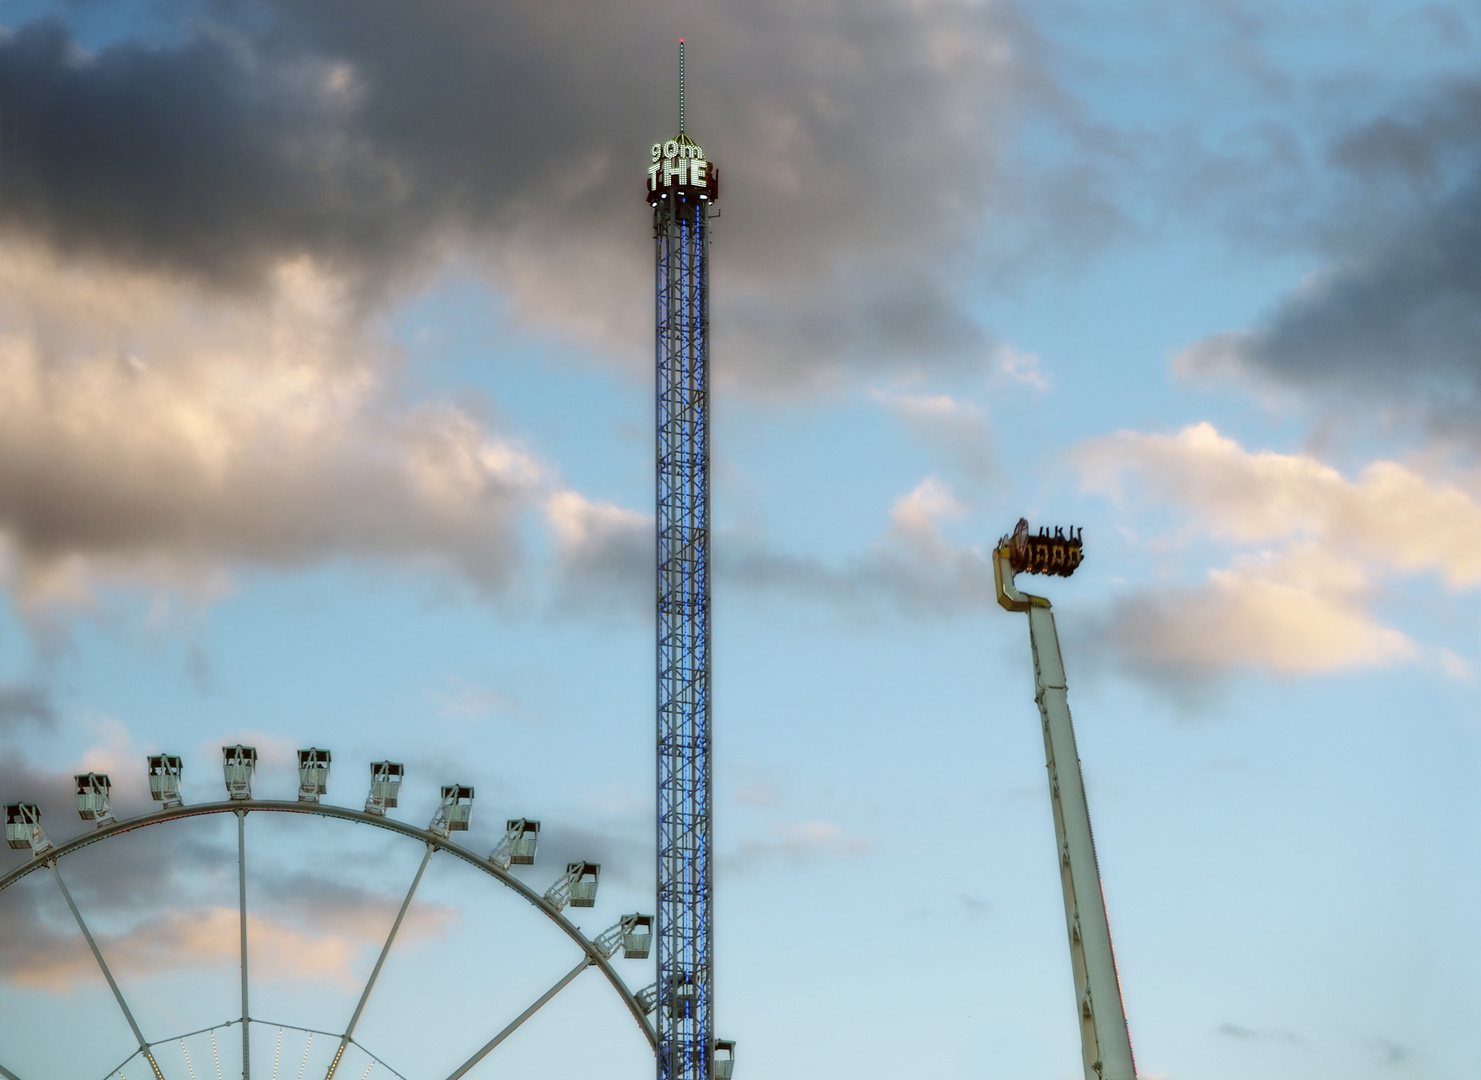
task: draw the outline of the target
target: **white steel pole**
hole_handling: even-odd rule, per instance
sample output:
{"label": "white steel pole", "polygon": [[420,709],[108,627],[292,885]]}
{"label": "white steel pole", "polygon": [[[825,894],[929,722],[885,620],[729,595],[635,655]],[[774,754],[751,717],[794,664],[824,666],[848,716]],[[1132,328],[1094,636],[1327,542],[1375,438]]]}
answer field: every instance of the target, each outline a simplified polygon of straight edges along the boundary
{"label": "white steel pole", "polygon": [[1035,675],[1036,700],[1041,714],[1050,789],[1081,1034],[1085,1080],[1137,1080],[1118,977],[1067,694],[1066,678],[1050,601],[1017,591],[1006,551],[999,548],[994,557],[1000,604],[1010,610],[1027,612]]}
{"label": "white steel pole", "polygon": [[163,1075],[152,1053],[150,1045],[145,1039],[115,980],[60,873],[55,858],[47,863],[64,898],[138,1043],[141,1052],[150,1066],[157,1080],[164,1080]]}
{"label": "white steel pole", "polygon": [[448,1076],[446,1080],[458,1080],[462,1077],[536,1012],[593,963],[590,957],[584,957],[574,968],[481,1048],[461,1066]]}
{"label": "white steel pole", "polygon": [[240,965],[242,1028],[242,1080],[250,1080],[250,1033],[249,1010],[248,937],[245,854],[245,810],[238,809],[236,813],[238,824],[239,856],[239,909],[240,931]]}
{"label": "white steel pole", "polygon": [[343,1056],[351,1041],[356,1028],[385,962],[436,847],[429,843],[422,861],[406,894],[386,940],[371,973],[326,1074],[325,1080],[332,1080]]}

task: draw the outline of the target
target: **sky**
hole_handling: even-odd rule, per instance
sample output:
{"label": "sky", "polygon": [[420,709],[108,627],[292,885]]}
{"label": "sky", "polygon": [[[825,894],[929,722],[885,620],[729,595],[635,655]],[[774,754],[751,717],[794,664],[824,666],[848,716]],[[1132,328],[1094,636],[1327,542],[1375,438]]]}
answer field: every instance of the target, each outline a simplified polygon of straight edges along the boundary
{"label": "sky", "polygon": [[[85,833],[70,796],[74,772],[108,771],[121,815],[148,811],[145,754],[181,754],[187,803],[221,799],[220,747],[256,745],[259,795],[292,799],[296,748],[331,748],[330,802],[359,807],[374,759],[407,764],[398,819],[424,826],[445,782],[476,786],[469,847],[486,852],[511,816],[543,821],[539,862],[516,873],[542,891],[570,858],[602,863],[597,907],[571,913],[589,935],[653,904],[653,244],[643,192],[650,144],[677,133],[677,39],[688,40],[687,124],[725,179],[712,238],[717,1033],[736,1042],[737,1078],[1078,1077],[1078,1030],[1025,620],[996,606],[988,553],[1015,521],[1084,527],[1086,562],[1073,578],[1035,586],[1054,601],[1133,1047],[1143,1080],[1470,1078],[1481,998],[1481,695],[1481,10],[1476,4],[1230,0],[632,0],[622,5],[563,0],[0,0],[0,798],[38,802],[53,840]],[[309,1070],[328,1050],[296,1029],[342,1030],[422,853],[415,843],[336,821],[248,817],[254,1074]],[[434,859],[357,1034],[369,1051],[339,1075],[444,1076],[576,963],[573,945],[509,890],[442,855]],[[173,1040],[237,1013],[235,835],[230,820],[209,817],[126,835],[67,857],[60,866],[148,1039]],[[24,1079],[136,1076],[130,1033],[49,876],[34,874],[0,895],[0,1064]],[[652,1054],[615,993],[588,972],[469,1075],[651,1076]],[[169,1080],[240,1070],[236,1027],[166,1043],[159,1058]],[[622,961],[631,988],[652,982],[652,962]]]}

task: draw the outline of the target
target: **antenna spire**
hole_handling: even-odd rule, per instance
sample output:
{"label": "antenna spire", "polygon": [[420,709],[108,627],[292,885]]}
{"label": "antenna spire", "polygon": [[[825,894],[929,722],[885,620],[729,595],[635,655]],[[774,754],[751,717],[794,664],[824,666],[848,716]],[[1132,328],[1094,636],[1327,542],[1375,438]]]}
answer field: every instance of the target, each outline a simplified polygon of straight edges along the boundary
{"label": "antenna spire", "polygon": [[685,44],[684,39],[680,39],[679,60],[679,123],[681,136],[685,131]]}

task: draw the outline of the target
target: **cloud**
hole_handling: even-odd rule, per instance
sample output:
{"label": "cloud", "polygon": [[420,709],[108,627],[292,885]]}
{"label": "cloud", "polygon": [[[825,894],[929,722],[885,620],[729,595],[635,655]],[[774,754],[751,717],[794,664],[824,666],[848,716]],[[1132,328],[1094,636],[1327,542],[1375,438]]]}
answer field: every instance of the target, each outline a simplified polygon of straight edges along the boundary
{"label": "cloud", "polygon": [[717,303],[730,331],[719,376],[756,385],[824,383],[846,368],[969,362],[991,344],[946,272],[994,199],[1003,133],[1028,108],[1052,117],[1061,100],[1038,57],[1039,38],[1009,1],[877,0],[844,8],[755,0],[710,8],[653,0],[598,14],[580,0],[532,0],[472,8],[452,0],[429,0],[413,9],[383,0],[273,0],[253,7],[215,6],[209,25],[181,22],[166,42],[122,39],[89,54],[58,20],[31,21],[0,42],[0,94],[8,108],[4,228],[66,254],[158,271],[238,292],[269,287],[279,265],[303,258],[373,294],[423,277],[454,251],[473,258],[510,297],[520,318],[580,336],[636,363],[645,337],[647,234],[639,191],[648,145],[674,127],[673,27],[683,27],[690,44],[689,120],[724,175],[724,216],[717,226]]}
{"label": "cloud", "polygon": [[[234,895],[236,876],[235,841],[179,823],[134,832],[122,839],[95,845],[57,864],[111,967],[120,974],[143,976],[189,967],[235,965],[238,953],[238,914],[235,907],[192,902],[202,889],[216,885]],[[253,871],[254,915],[248,919],[254,966],[266,978],[321,979],[352,989],[363,970],[366,951],[382,944],[402,899],[346,881],[280,869],[269,858]],[[5,893],[5,919],[0,920],[0,974],[14,985],[64,993],[98,978],[96,964],[44,869]],[[0,767],[0,785],[6,798],[40,802],[47,833],[55,843],[93,827],[77,820],[71,800],[71,776],[29,768],[19,754],[11,753]],[[413,907],[401,931],[407,942],[444,934],[457,924],[459,911],[425,899]],[[114,769],[115,793],[130,798],[128,775]],[[4,870],[12,869],[24,855],[17,851]],[[121,818],[144,808],[120,809]]]}
{"label": "cloud", "polygon": [[1282,1029],[1257,1029],[1241,1024],[1230,1022],[1224,1022],[1219,1025],[1216,1031],[1219,1035],[1242,1041],[1275,1040],[1294,1043],[1300,1041],[1299,1037],[1292,1032]]}
{"label": "cloud", "polygon": [[967,918],[974,921],[992,913],[996,907],[991,902],[960,892],[957,897],[962,911]]}
{"label": "cloud", "polygon": [[985,410],[976,404],[946,395],[914,395],[875,391],[873,397],[899,418],[915,436],[946,451],[955,466],[970,483],[985,484],[998,476],[996,455],[989,422]]}
{"label": "cloud", "polygon": [[[233,907],[214,907],[166,912],[146,920],[124,935],[93,932],[101,950],[115,974],[138,977],[193,968],[237,965],[239,957],[239,912]],[[356,989],[362,950],[383,940],[391,917],[373,928],[351,923],[337,923],[334,932],[321,928],[311,933],[281,920],[248,914],[248,934],[255,978],[330,982],[345,990]],[[33,924],[24,937],[6,932],[0,944],[6,980],[15,986],[59,993],[96,980],[99,974],[94,958],[74,935]],[[423,925],[434,918],[415,908],[402,930],[413,935],[429,932]]]}
{"label": "cloud", "polygon": [[722,865],[734,872],[747,872],[771,863],[782,862],[798,867],[809,866],[823,861],[866,855],[875,849],[875,842],[871,839],[848,834],[837,824],[813,821],[774,826],[765,839],[742,841],[730,855],[721,858]]}
{"label": "cloud", "polygon": [[1025,385],[1041,393],[1048,393],[1054,389],[1054,378],[1041,370],[1041,358],[1036,354],[1022,352],[1005,343],[997,349],[995,369],[1006,380]]}
{"label": "cloud", "polygon": [[[391,927],[402,899],[400,895],[380,893],[344,880],[305,873],[268,875],[257,887],[260,893],[258,902],[279,922],[292,925],[299,931],[321,938],[339,937],[354,945],[381,945]],[[397,941],[416,941],[444,934],[458,923],[459,913],[455,908],[421,897],[409,911]]]}
{"label": "cloud", "polygon": [[444,716],[464,719],[481,718],[495,714],[528,722],[539,722],[540,716],[523,703],[483,686],[449,675],[444,681],[444,689],[424,688],[423,695],[435,704]]}
{"label": "cloud", "polygon": [[1461,678],[1469,673],[1464,661],[1445,650],[1420,646],[1373,614],[1380,580],[1431,573],[1455,593],[1481,587],[1481,502],[1464,490],[1392,461],[1373,461],[1353,480],[1308,455],[1248,451],[1204,423],[1171,435],[1124,432],[1084,443],[1072,453],[1086,489],[1124,500],[1131,488],[1140,501],[1172,505],[1189,519],[1184,536],[1209,536],[1243,549],[1226,568],[1211,570],[1201,585],[1140,591],[1114,600],[1098,638],[1133,673],[1183,693],[1240,669],[1284,677],[1316,675],[1352,668],[1385,666],[1430,655],[1441,669]]}
{"label": "cloud", "polygon": [[[29,616],[96,606],[111,588],[144,589],[190,610],[230,592],[240,568],[294,569],[336,559],[434,569],[497,595],[518,580],[521,515],[543,510],[559,551],[554,606],[575,607],[619,594],[642,606],[652,540],[643,516],[566,491],[550,469],[466,408],[411,397],[382,319],[445,267],[472,268],[509,299],[515,324],[593,342],[605,357],[646,364],[651,258],[636,182],[674,90],[669,29],[681,18],[691,42],[690,118],[725,175],[725,216],[717,224],[716,319],[728,327],[715,378],[770,393],[836,382],[856,372],[989,363],[1005,354],[971,313],[955,272],[996,189],[1001,135],[1022,109],[1053,109],[1058,95],[1041,70],[1038,39],[1010,1],[875,0],[842,13],[765,0],[695,10],[656,0],[600,17],[575,0],[469,8],[452,0],[432,0],[412,11],[392,2],[314,1],[214,8],[211,23],[180,22],[158,40],[120,38],[90,53],[59,19],[32,21],[0,37],[0,235],[0,559]],[[966,410],[939,426],[972,483],[994,468],[983,419]],[[1012,361],[1006,377],[1034,380],[1033,367]]]}
{"label": "cloud", "polygon": [[572,490],[560,490],[548,497],[543,505],[546,520],[555,538],[558,559],[557,604],[575,609],[612,608],[614,599],[627,610],[640,610],[652,598],[655,537],[653,516],[609,503],[592,501]]}
{"label": "cloud", "polygon": [[33,683],[0,683],[0,730],[6,730],[27,723],[50,727],[55,725],[56,713],[47,688]]}
{"label": "cloud", "polygon": [[1391,1066],[1401,1066],[1411,1063],[1414,1057],[1413,1048],[1386,1038],[1379,1038],[1372,1041],[1373,1046],[1383,1064]]}
{"label": "cloud", "polygon": [[890,514],[892,528],[903,538],[919,546],[929,547],[941,544],[939,525],[942,520],[963,518],[966,509],[949,487],[934,477],[928,477],[907,495],[898,499],[892,508]]}
{"label": "cloud", "polygon": [[1216,334],[1191,344],[1174,358],[1174,371],[1186,377],[1240,379],[1258,389],[1275,387],[1293,390],[1333,412],[1361,400],[1394,422],[1417,419],[1434,431],[1474,442],[1481,406],[1481,228],[1481,82],[1452,79],[1423,100],[1347,132],[1332,144],[1330,162],[1352,179],[1352,192],[1339,199],[1324,241],[1331,262],[1295,288],[1254,327]]}
{"label": "cloud", "polygon": [[559,868],[575,861],[591,861],[602,865],[601,879],[609,884],[647,889],[653,888],[653,864],[652,803],[632,803],[623,792],[614,800],[609,792],[598,801],[608,803],[603,809],[604,823],[597,827],[568,820],[563,821],[550,814],[544,815],[540,843],[540,863],[551,870],[539,870],[536,883],[542,892],[558,876]]}
{"label": "cloud", "polygon": [[776,785],[763,781],[739,786],[734,793],[734,800],[741,805],[761,807],[769,807],[777,805],[782,801],[782,795]]}
{"label": "cloud", "polygon": [[965,516],[966,508],[949,486],[935,477],[927,477],[892,505],[886,534],[865,553],[835,566],[815,558],[780,553],[755,544],[725,551],[716,571],[729,587],[749,591],[781,592],[791,599],[810,599],[851,615],[868,618],[884,607],[917,619],[947,618],[991,607],[997,602],[991,565],[983,548],[953,544],[942,531],[943,523]]}
{"label": "cloud", "polygon": [[[722,536],[715,544],[717,587],[752,593],[778,593],[815,602],[865,618],[885,606],[918,618],[948,617],[995,604],[995,588],[990,564],[981,548],[955,546],[942,532],[943,525],[966,516],[967,508],[947,483],[931,475],[892,503],[887,530],[867,552],[837,565],[776,550],[749,534]],[[649,516],[608,504],[594,503],[574,491],[560,491],[544,502],[546,517],[556,537],[559,557],[557,604],[579,608],[601,600],[608,610],[615,595],[633,612],[651,610],[653,523]],[[905,399],[907,408],[952,410],[955,404],[938,405],[936,399]]]}
{"label": "cloud", "polygon": [[1380,624],[1367,608],[1371,593],[1364,570],[1355,563],[1332,563],[1320,550],[1308,549],[1281,558],[1241,560],[1229,569],[1211,571],[1203,586],[1142,592],[1116,601],[1110,610],[1108,642],[1125,665],[1144,676],[1163,681],[1202,681],[1240,668],[1283,677],[1318,675],[1358,667],[1385,666],[1417,657],[1419,648],[1403,634]]}
{"label": "cloud", "polygon": [[266,297],[231,301],[155,276],[59,263],[38,248],[0,251],[0,525],[24,604],[87,604],[100,584],[175,587],[209,598],[229,588],[228,569],[242,564],[286,569],[338,557],[442,566],[491,591],[503,587],[520,553],[514,523],[545,483],[543,467],[516,444],[486,431],[472,415],[448,405],[402,401],[392,359],[356,331],[342,290],[306,261],[280,264]]}
{"label": "cloud", "polygon": [[1145,496],[1171,503],[1187,511],[1199,532],[1244,545],[1300,537],[1382,569],[1406,574],[1435,573],[1454,591],[1481,586],[1481,499],[1457,485],[1427,478],[1400,462],[1382,460],[1369,463],[1354,481],[1309,455],[1249,452],[1205,422],[1170,435],[1123,432],[1083,443],[1072,453],[1086,490],[1122,497],[1126,477],[1142,487]]}

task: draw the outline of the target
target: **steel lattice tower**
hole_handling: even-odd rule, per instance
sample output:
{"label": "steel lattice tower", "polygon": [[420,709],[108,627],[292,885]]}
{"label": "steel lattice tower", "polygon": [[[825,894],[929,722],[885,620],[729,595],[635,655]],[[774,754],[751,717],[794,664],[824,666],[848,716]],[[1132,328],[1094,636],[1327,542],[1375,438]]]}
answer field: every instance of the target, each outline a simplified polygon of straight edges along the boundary
{"label": "steel lattice tower", "polygon": [[660,1080],[711,1080],[715,1050],[712,931],[713,889],[711,763],[712,709],[711,664],[709,218],[718,190],[716,172],[684,130],[682,41],[680,57],[680,131],[677,137],[653,146],[646,196],[652,208],[656,258],[657,596],[657,1075]]}

